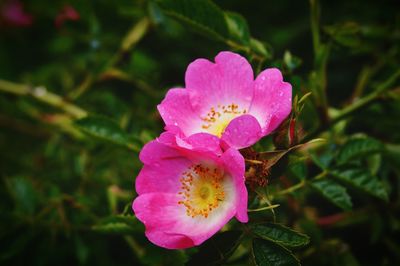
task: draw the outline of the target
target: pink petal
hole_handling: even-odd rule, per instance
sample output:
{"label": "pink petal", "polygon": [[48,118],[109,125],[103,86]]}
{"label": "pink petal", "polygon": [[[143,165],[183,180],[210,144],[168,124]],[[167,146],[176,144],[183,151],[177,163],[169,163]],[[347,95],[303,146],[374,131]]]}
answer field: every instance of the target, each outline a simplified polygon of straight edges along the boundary
{"label": "pink petal", "polygon": [[[179,188],[179,178],[182,174],[192,163],[191,161],[184,157],[179,150],[159,142],[156,140],[148,143],[144,146],[139,156],[141,161],[145,164],[136,179],[135,187],[138,194],[140,194],[158,191],[171,192],[176,192]],[[169,135],[163,135],[164,141]]]}
{"label": "pink petal", "polygon": [[[220,139],[216,136],[206,133],[197,133],[190,136],[184,140],[189,146],[192,150],[203,152],[209,152],[214,155],[221,155],[222,151],[220,145]],[[177,142],[182,139],[177,138]]]}
{"label": "pink petal", "polygon": [[250,113],[255,116],[262,126],[264,136],[277,128],[284,119],[290,114],[292,97],[292,85],[284,81],[281,72],[275,68],[271,68],[265,70],[258,75],[255,82],[255,86],[254,99],[250,109]]}
{"label": "pink petal", "polygon": [[222,141],[228,144],[228,146],[238,149],[250,146],[257,142],[261,137],[261,128],[259,123],[256,118],[251,115],[242,115],[232,120],[226,128],[222,136]]}
{"label": "pink petal", "polygon": [[146,193],[136,198],[133,203],[132,207],[136,217],[141,221],[142,221],[146,228],[146,235],[151,242],[159,246],[172,249],[175,248],[186,248],[194,245],[188,245],[188,243],[192,242],[187,236],[181,235],[183,237],[177,237],[170,233],[165,233],[166,228],[167,229],[176,227],[177,220],[181,216],[181,212],[184,211],[182,207],[177,204],[178,199],[177,195],[161,193]]}
{"label": "pink petal", "polygon": [[172,158],[181,157],[181,155],[177,149],[174,149],[163,144],[156,140],[153,140],[146,144],[142,149],[139,155],[140,160],[145,164],[150,164],[157,163],[164,159]]}
{"label": "pink petal", "polygon": [[[136,198],[133,203],[132,207],[135,214],[138,219],[143,222],[146,228],[146,234],[151,242],[157,245],[172,249],[177,248],[186,248],[190,242],[182,237],[185,236],[191,240],[194,245],[199,245],[216,233],[219,230],[234,216],[235,209],[228,206],[219,213],[212,215],[207,218],[201,217],[197,217],[193,218],[186,215],[185,206],[177,204],[180,199],[177,194],[157,193],[146,193]],[[164,233],[156,233],[153,231],[159,231]]]}
{"label": "pink petal", "polygon": [[188,155],[195,154],[195,158],[202,155],[214,158],[217,156],[222,154],[222,150],[220,144],[220,139],[213,135],[206,133],[197,133],[192,135],[188,137],[184,137],[176,127],[175,133],[168,131],[161,134],[157,141],[173,148],[179,150],[182,156],[186,156],[193,157]]}
{"label": "pink petal", "polygon": [[177,193],[180,189],[181,185],[179,180],[183,172],[192,165],[191,161],[183,157],[178,157],[173,159],[161,160],[157,163],[146,165],[144,165],[136,179],[135,184],[136,192],[140,195],[146,193],[158,192],[159,191],[164,192]]}
{"label": "pink petal", "polygon": [[209,112],[212,107],[216,109],[218,105],[228,105],[233,103],[239,106],[240,110],[244,109],[248,110],[251,101],[253,97],[253,72],[251,67],[245,58],[237,54],[230,52],[220,52],[215,59],[215,64],[205,59],[197,59],[188,66],[185,77],[185,81],[193,108],[196,112],[203,117]]}
{"label": "pink petal", "polygon": [[248,193],[245,184],[245,179],[244,175],[245,169],[245,164],[243,156],[236,150],[232,148],[230,148],[222,155],[221,159],[225,166],[225,168],[235,180],[235,185],[237,197],[236,210],[236,217],[240,222],[244,223],[248,223],[247,205],[248,201]]}
{"label": "pink petal", "polygon": [[161,134],[157,139],[158,142],[166,145],[171,147],[176,146],[176,140],[178,136],[182,136],[180,133],[179,128],[175,127],[173,128],[177,130],[172,132],[171,131],[167,131],[162,133]]}
{"label": "pink petal", "polygon": [[189,100],[189,95],[186,89],[170,89],[167,94],[163,101],[157,107],[160,114],[162,118],[167,126],[171,125],[174,126],[179,127],[186,136],[190,135],[194,133],[200,132],[200,125],[202,121],[198,115],[193,111],[191,104]]}
{"label": "pink petal", "polygon": [[162,231],[155,229],[151,230],[147,230],[145,233],[146,237],[153,243],[161,247],[169,249],[182,249],[189,248],[195,246],[195,245],[192,240],[188,237],[184,235],[180,234],[174,234],[166,233]]}

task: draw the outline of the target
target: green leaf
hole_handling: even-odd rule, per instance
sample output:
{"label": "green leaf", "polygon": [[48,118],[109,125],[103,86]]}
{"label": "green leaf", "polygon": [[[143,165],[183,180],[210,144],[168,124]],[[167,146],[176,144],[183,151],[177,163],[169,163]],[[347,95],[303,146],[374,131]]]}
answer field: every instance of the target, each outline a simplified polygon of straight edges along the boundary
{"label": "green leaf", "polygon": [[309,244],[309,238],[307,235],[300,233],[280,224],[270,223],[260,224],[250,225],[249,228],[254,234],[262,238],[291,248],[296,247],[300,247]]}
{"label": "green leaf", "polygon": [[308,174],[307,172],[307,168],[305,163],[303,163],[305,162],[301,160],[298,162],[296,162],[289,165],[289,169],[291,174],[294,174],[292,175],[300,180],[305,180]]}
{"label": "green leaf", "polygon": [[267,241],[260,239],[253,239],[253,246],[252,250],[255,263],[258,266],[285,266],[300,265],[298,260],[290,251],[283,247],[279,245],[272,242]]}
{"label": "green leaf", "polygon": [[337,157],[337,163],[340,165],[344,164],[353,159],[359,158],[366,155],[370,155],[377,152],[382,151],[383,147],[382,143],[374,139],[370,138],[358,138],[356,139],[351,139],[341,148]]}
{"label": "green leaf", "polygon": [[149,14],[151,19],[154,24],[159,24],[165,21],[165,19],[164,15],[160,9],[160,7],[155,2],[151,1],[150,0],[148,6]]}
{"label": "green leaf", "polygon": [[195,31],[205,36],[225,43],[234,49],[239,50],[266,58],[270,58],[270,55],[264,44],[258,40],[251,38],[248,26],[246,20],[239,14],[232,12],[225,12],[222,10],[210,0],[163,0],[157,2],[164,14],[173,18],[187,25]]}
{"label": "green leaf", "polygon": [[352,208],[352,204],[351,199],[346,190],[347,189],[331,180],[323,179],[325,180],[318,180],[311,183],[311,186],[318,191],[328,200],[340,208],[344,209],[345,210],[349,210]]}
{"label": "green leaf", "polygon": [[339,180],[345,182],[354,187],[371,195],[386,201],[388,200],[388,195],[382,182],[378,178],[377,176],[372,175],[369,171],[361,169],[349,169],[345,170],[335,170],[330,173]]}
{"label": "green leaf", "polygon": [[230,35],[231,38],[236,41],[243,44],[248,45],[250,41],[250,34],[248,26],[246,21],[240,14],[233,12],[225,12],[225,16],[228,28]]}
{"label": "green leaf", "polygon": [[258,54],[265,57],[266,58],[270,58],[271,56],[270,52],[267,49],[263,42],[260,41],[256,39],[252,38],[250,38],[250,46],[253,51]]}
{"label": "green leaf", "polygon": [[[288,70],[292,71],[300,66],[302,61],[301,60],[300,58],[292,55],[291,52],[286,50],[283,57],[283,62],[285,66],[286,66]],[[298,102],[301,103],[301,101],[304,101],[303,98]],[[310,94],[309,92],[308,94]]]}
{"label": "green leaf", "polygon": [[368,170],[374,175],[376,175],[378,172],[381,166],[382,160],[382,154],[375,154],[371,156],[369,156],[366,158]]}
{"label": "green leaf", "polygon": [[139,233],[143,233],[144,231],[143,225],[134,217],[133,216],[129,216],[117,215],[118,216],[113,216],[103,219],[99,224],[95,225],[92,226],[92,230],[103,233],[112,234],[126,234]]}
{"label": "green leaf", "polygon": [[238,231],[227,231],[218,234],[200,246],[199,251],[190,258],[186,265],[192,266],[199,265],[219,265],[228,259],[232,254],[240,243],[240,238],[242,233]]}
{"label": "green leaf", "polygon": [[75,124],[79,129],[89,135],[102,140],[115,144],[119,145],[124,146],[133,150],[137,151],[138,149],[134,144],[129,142],[127,134],[121,129],[117,123],[110,119],[98,116],[89,116],[76,121]]}
{"label": "green leaf", "polygon": [[198,1],[200,0],[164,0],[162,1],[158,1],[158,3],[165,14],[174,18],[188,25],[198,32],[204,35],[224,42],[229,35],[228,28],[223,11],[211,1],[207,0]]}
{"label": "green leaf", "polygon": [[310,152],[310,156],[312,160],[321,170],[327,170],[333,160],[334,156],[332,151],[328,151],[323,154],[319,155],[315,154],[314,152]]}
{"label": "green leaf", "polygon": [[18,212],[24,213],[27,215],[31,215],[35,212],[36,206],[38,201],[36,192],[31,181],[25,177],[15,177],[6,179],[6,184],[8,189],[14,200],[17,213]]}

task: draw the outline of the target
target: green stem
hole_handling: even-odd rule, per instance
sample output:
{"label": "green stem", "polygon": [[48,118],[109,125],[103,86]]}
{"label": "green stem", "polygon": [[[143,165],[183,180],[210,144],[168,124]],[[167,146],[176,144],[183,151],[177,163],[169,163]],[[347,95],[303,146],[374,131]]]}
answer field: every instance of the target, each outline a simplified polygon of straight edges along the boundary
{"label": "green stem", "polygon": [[320,14],[319,13],[319,9],[318,0],[310,0],[311,13],[310,17],[313,46],[314,50],[314,55],[315,53],[316,55],[320,45],[319,24],[319,18]]}
{"label": "green stem", "polygon": [[306,182],[305,181],[301,181],[301,182],[284,190],[278,192],[277,195],[283,195],[294,192],[295,191],[305,186]]}
{"label": "green stem", "polygon": [[328,129],[335,124],[340,121],[352,114],[368,105],[378,98],[389,89],[392,85],[400,76],[400,70],[397,70],[394,74],[389,77],[386,81],[379,85],[375,91],[355,102],[349,106],[348,106],[341,111],[331,120],[330,120],[328,124],[321,126],[314,131],[309,134],[304,140],[305,141],[309,140],[317,136],[324,131]]}
{"label": "green stem", "polygon": [[273,195],[270,196],[273,197],[279,195],[279,196],[291,193],[295,191],[304,187],[308,183],[325,177],[328,175],[328,171],[324,171],[319,174],[311,179],[310,181],[306,181],[304,180],[295,185],[292,186],[286,189],[282,190]]}
{"label": "green stem", "polygon": [[79,86],[76,89],[72,90],[69,96],[70,98],[75,99],[90,89],[93,83],[100,81],[104,75],[106,73],[111,70],[122,61],[125,57],[137,44],[145,35],[148,31],[150,27],[150,20],[148,17],[144,17],[132,26],[125,36],[121,42],[120,48],[115,53],[108,61],[99,73],[95,74],[89,73]]}
{"label": "green stem", "polygon": [[123,56],[126,54],[144,37],[148,30],[150,26],[150,22],[149,18],[145,17],[138,21],[140,22],[135,23],[122,40],[121,45],[119,49],[108,62],[105,67],[103,72],[104,72],[120,63],[121,59],[125,57]]}
{"label": "green stem", "polygon": [[162,96],[161,92],[156,90],[149,85],[149,84],[142,80],[134,77],[131,75],[122,71],[122,70],[114,68],[111,68],[106,71],[100,74],[97,81],[101,81],[109,79],[114,79],[129,83],[134,85],[140,90],[152,97],[155,98],[162,98]]}
{"label": "green stem", "polygon": [[124,238],[127,243],[132,250],[136,255],[138,258],[142,258],[145,254],[145,250],[140,246],[132,236],[124,236]]}
{"label": "green stem", "polygon": [[127,52],[129,51],[144,37],[148,30],[150,25],[150,19],[146,17],[144,17],[130,29],[124,38],[121,44],[121,48],[120,48],[122,52]]}
{"label": "green stem", "polygon": [[327,65],[330,53],[331,46],[330,43],[321,43],[320,36],[320,9],[318,0],[310,0],[310,19],[312,38],[314,53],[314,70],[310,76],[310,89],[313,93],[313,97],[316,108],[320,118],[320,123],[323,125],[328,122],[328,101],[326,93],[327,81]]}
{"label": "green stem", "polygon": [[280,206],[280,204],[274,204],[276,205],[272,205],[268,206],[255,209],[248,209],[248,212],[257,212],[261,211],[268,210],[276,208]]}
{"label": "green stem", "polygon": [[386,91],[400,76],[400,70],[398,70],[383,83],[373,92],[357,101],[353,104],[347,107],[340,112],[339,115],[334,118],[331,123],[335,123],[341,120],[357,110],[367,105],[382,95],[382,93]]}
{"label": "green stem", "polygon": [[0,90],[4,91],[5,92],[11,93],[19,95],[24,95],[29,94],[30,90],[30,88],[29,87],[24,85],[18,84],[3,80],[0,79]]}
{"label": "green stem", "polygon": [[374,72],[374,69],[370,66],[364,66],[360,72],[357,81],[354,91],[351,97],[351,101],[353,102],[357,100],[359,97],[359,96],[363,94],[364,89],[365,89],[371,77]]}
{"label": "green stem", "polygon": [[45,87],[41,86],[31,88],[33,87],[27,85],[15,83],[3,80],[0,79],[0,91],[2,91],[18,95],[29,95],[41,102],[42,102],[62,110],[66,113],[78,119],[86,116],[87,112],[79,107],[73,104],[68,102],[58,95],[48,91]]}

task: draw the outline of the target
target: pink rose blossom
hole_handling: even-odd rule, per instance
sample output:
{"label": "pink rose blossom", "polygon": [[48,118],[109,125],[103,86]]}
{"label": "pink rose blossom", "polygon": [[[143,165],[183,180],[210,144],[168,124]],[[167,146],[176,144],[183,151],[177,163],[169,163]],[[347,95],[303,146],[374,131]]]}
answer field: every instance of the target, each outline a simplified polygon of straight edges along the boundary
{"label": "pink rose blossom", "polygon": [[281,72],[275,68],[266,69],[254,79],[252,68],[245,58],[232,52],[221,52],[216,57],[214,63],[204,59],[197,59],[188,66],[185,77],[186,89],[176,88],[169,90],[164,100],[158,105],[158,109],[166,125],[166,130],[181,136],[188,136],[201,132],[211,134],[221,138],[222,143],[237,149],[250,146],[256,142],[262,137],[268,134],[278,127],[281,122],[287,117],[291,110],[291,102],[292,88],[290,84],[283,81]]}
{"label": "pink rose blossom", "polygon": [[79,13],[75,10],[73,6],[69,5],[65,5],[62,10],[58,13],[54,21],[57,28],[60,28],[64,23],[64,22],[69,20],[72,21],[77,21],[81,18],[80,17]]}
{"label": "pink rose blossom", "polygon": [[136,180],[136,189],[138,196],[134,201],[132,207],[137,218],[144,223],[146,230],[145,234],[150,241],[159,246],[170,249],[178,249],[187,248],[199,245],[216,233],[234,216],[241,222],[247,222],[247,193],[244,176],[245,166],[243,156],[236,150],[231,148],[223,152],[220,148],[218,138],[209,134],[201,134],[193,138],[181,139],[166,131],[156,140],[152,141],[145,145],[140,154],[140,160],[145,163]]}
{"label": "pink rose blossom", "polygon": [[[30,13],[25,12],[23,3],[18,0],[12,0],[5,2],[5,3],[0,9],[0,20],[5,20],[5,23],[11,26],[23,27],[27,27],[32,25],[33,23],[33,17]],[[1,25],[1,21],[0,22]]]}

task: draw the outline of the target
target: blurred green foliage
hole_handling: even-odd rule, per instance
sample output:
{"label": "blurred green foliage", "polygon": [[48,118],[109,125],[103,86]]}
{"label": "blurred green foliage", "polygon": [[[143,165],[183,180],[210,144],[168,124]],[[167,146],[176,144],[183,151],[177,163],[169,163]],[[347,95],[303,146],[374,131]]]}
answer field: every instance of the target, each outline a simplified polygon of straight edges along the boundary
{"label": "blurred green foliage", "polygon": [[[400,265],[400,10],[397,1],[287,1],[189,0],[55,1],[33,0],[24,2],[1,0],[0,5],[0,197],[0,265],[218,265],[298,265],[298,258],[305,265]],[[217,235],[199,247],[181,251],[164,250],[149,243],[144,234],[144,227],[133,215],[130,204],[135,196],[134,180],[141,167],[137,154],[144,144],[160,134],[163,124],[155,108],[170,87],[184,86],[184,73],[188,64],[196,58],[212,58],[221,50],[236,51],[247,57],[256,72],[275,65],[283,71],[285,80],[292,82],[295,105],[292,116],[273,137],[267,137],[253,148],[264,152],[258,160],[266,160],[268,172],[249,180],[250,203],[250,224],[242,226],[233,220]],[[32,16],[32,22],[21,26],[7,18],[7,6],[20,2],[24,11]],[[326,141],[307,145],[298,144],[320,136]],[[73,8],[80,16],[67,15],[66,7]],[[290,126],[295,126],[296,137],[286,133]],[[312,96],[298,101],[310,91]]]}

